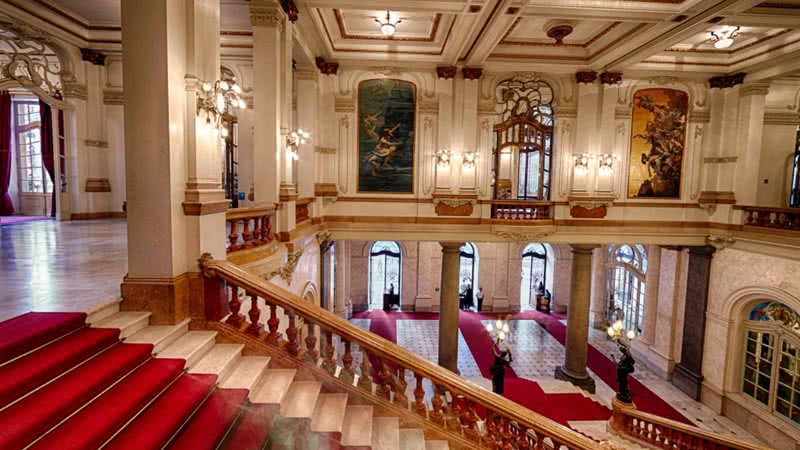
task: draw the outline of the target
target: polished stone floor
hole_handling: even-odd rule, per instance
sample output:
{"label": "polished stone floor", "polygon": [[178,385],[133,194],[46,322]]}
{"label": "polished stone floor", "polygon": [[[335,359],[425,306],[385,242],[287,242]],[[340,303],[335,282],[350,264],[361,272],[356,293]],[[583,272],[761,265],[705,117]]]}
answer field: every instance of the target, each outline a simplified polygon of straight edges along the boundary
{"label": "polished stone floor", "polygon": [[119,297],[120,284],[127,271],[126,221],[119,220],[59,222],[54,220],[44,220],[25,223],[0,225],[0,321],[31,311],[86,311]]}

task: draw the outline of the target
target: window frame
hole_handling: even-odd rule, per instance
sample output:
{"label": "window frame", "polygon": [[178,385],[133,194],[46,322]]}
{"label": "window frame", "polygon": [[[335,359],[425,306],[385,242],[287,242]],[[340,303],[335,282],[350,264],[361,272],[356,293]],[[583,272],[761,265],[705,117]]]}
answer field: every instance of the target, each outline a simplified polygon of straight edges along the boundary
{"label": "window frame", "polygon": [[[616,312],[616,293],[621,291],[617,289],[618,271],[622,270],[626,285],[620,289],[624,294],[621,302],[621,308],[624,315],[623,322],[625,329],[634,329],[638,334],[643,331],[645,309],[646,305],[646,289],[647,251],[645,247],[637,244],[621,244],[609,246],[606,262],[606,285],[605,289],[606,309],[605,316],[609,324],[620,318],[611,316]],[[633,254],[631,261],[618,260],[617,256],[625,247],[630,248]],[[634,290],[638,298],[633,302]],[[636,280],[636,287],[632,284]]]}
{"label": "window frame", "polygon": [[[474,293],[476,288],[475,285],[476,248],[471,242],[470,242],[466,242],[459,250],[459,292],[462,292],[462,284],[461,280],[462,266],[462,258],[470,259],[471,269],[471,275],[469,281]],[[464,247],[469,247],[473,253],[468,253],[464,251]]]}
{"label": "window frame", "polygon": [[[18,191],[20,195],[42,195],[51,194],[55,188],[54,183],[47,171],[44,164],[42,149],[42,112],[38,100],[25,98],[12,98],[12,122],[11,126],[13,134],[13,144],[16,155],[16,163]],[[38,152],[39,166],[34,165],[33,157],[29,151],[27,156],[23,156],[21,135],[39,129]],[[36,106],[38,110],[39,120],[22,125],[19,123],[20,109],[21,106]],[[26,172],[27,168],[38,169],[41,173],[42,191],[32,191],[27,189],[28,179]],[[23,144],[27,146],[30,144]]]}
{"label": "window frame", "polygon": [[[384,269],[383,280],[384,284],[382,292],[385,293],[388,286],[386,283],[387,277],[386,271],[389,265],[385,263],[389,257],[393,258],[397,258],[398,264],[398,273],[397,292],[398,298],[401,298],[402,286],[402,249],[400,245],[397,241],[374,241],[370,246],[368,261],[368,280],[367,303],[368,307],[376,303],[382,304],[383,298],[375,300],[371,298],[373,283],[373,272],[372,265],[373,257],[384,257]],[[397,246],[398,251],[394,252],[387,249],[376,251],[374,249],[376,245],[383,242],[390,242]]]}
{"label": "window frame", "polygon": [[[533,259],[542,259],[544,268],[542,276],[542,282],[545,287],[546,292],[547,280],[547,248],[543,243],[528,243],[523,250],[521,261],[521,270],[524,270],[526,262],[526,258],[530,259],[532,269]],[[522,279],[522,283],[527,283],[528,301],[529,306],[532,298],[535,300],[535,286],[533,286],[533,278],[531,271],[529,271],[528,280]],[[537,245],[542,249],[542,253],[535,252],[531,247]]]}

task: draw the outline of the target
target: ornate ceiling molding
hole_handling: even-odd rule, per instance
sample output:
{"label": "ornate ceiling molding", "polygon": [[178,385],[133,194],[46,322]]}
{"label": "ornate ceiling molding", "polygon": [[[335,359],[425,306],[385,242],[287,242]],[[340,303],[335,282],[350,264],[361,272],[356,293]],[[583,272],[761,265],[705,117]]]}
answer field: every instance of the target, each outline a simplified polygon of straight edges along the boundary
{"label": "ornate ceiling molding", "polygon": [[323,57],[319,56],[315,58],[315,62],[317,67],[323,75],[336,75],[339,67],[339,63],[335,62],[330,62],[326,61]]}
{"label": "ornate ceiling molding", "polygon": [[64,89],[63,82],[74,81],[74,77],[66,75],[64,64],[67,57],[58,45],[54,43],[52,37],[43,31],[26,23],[12,19],[0,18],[0,81],[12,80],[24,87],[34,89],[38,92],[54,98]]}
{"label": "ornate ceiling molding", "polygon": [[598,78],[598,73],[593,71],[580,71],[575,74],[577,83],[583,83],[590,84],[595,82]]}
{"label": "ornate ceiling molding", "polygon": [[285,18],[285,14],[282,9],[275,6],[258,5],[250,4],[250,22],[252,26],[264,26],[283,27]]}
{"label": "ornate ceiling molding", "polygon": [[605,72],[600,75],[600,80],[601,84],[608,85],[612,85],[621,84],[623,79],[623,73],[619,72]]}
{"label": "ornate ceiling molding", "polygon": [[730,75],[710,77],[709,81],[709,85],[711,89],[718,88],[720,89],[731,88],[744,82],[745,74],[743,73],[738,73]]}
{"label": "ornate ceiling molding", "polygon": [[461,70],[465,80],[477,80],[481,78],[483,72],[483,68],[469,67],[465,67]]}
{"label": "ornate ceiling molding", "polygon": [[437,77],[441,79],[451,79],[455,78],[457,71],[456,66],[450,65],[446,65],[444,66],[438,66],[436,69],[437,73]]}
{"label": "ornate ceiling molding", "polygon": [[98,66],[105,66],[106,55],[96,50],[88,48],[81,48],[80,51],[82,60],[86,61]]}
{"label": "ornate ceiling molding", "polygon": [[530,232],[520,232],[500,231],[496,231],[493,233],[507,241],[518,242],[538,242],[543,238],[548,236],[554,233],[554,231]]}

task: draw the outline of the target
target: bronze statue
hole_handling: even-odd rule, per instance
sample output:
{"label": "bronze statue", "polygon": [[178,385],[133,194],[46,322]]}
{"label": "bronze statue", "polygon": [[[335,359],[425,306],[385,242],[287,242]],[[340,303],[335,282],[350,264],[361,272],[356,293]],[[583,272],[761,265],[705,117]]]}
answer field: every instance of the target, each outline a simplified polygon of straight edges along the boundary
{"label": "bronze statue", "polygon": [[618,361],[612,357],[617,364],[617,374],[616,378],[618,386],[617,400],[626,403],[632,403],[632,394],[629,388],[628,379],[628,375],[633,374],[635,370],[634,367],[635,361],[630,353],[629,348],[624,344],[618,341],[618,347],[622,355]]}

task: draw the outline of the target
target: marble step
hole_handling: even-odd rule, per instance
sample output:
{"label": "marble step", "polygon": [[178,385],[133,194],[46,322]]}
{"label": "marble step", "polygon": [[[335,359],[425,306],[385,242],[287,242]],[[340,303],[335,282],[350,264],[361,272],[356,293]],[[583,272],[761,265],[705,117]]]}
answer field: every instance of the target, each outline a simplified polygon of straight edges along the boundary
{"label": "marble step", "polygon": [[372,443],[372,450],[400,450],[400,440],[399,417],[373,417],[371,445]]}
{"label": "marble step", "polygon": [[230,373],[220,382],[220,387],[231,389],[247,389],[250,393],[251,401],[255,393],[255,389],[259,384],[266,373],[270,358],[258,356],[246,356],[240,357]]}
{"label": "marble step", "polygon": [[647,450],[647,448],[608,430],[607,425],[607,421],[570,421],[568,423],[571,428],[599,442],[608,441],[621,448],[633,450]]}
{"label": "marble step", "polygon": [[291,384],[286,394],[281,401],[280,416],[287,418],[311,418],[314,412],[316,403],[320,393],[322,386],[320,382],[312,381],[296,381]]}
{"label": "marble step", "polygon": [[97,328],[115,328],[120,330],[120,339],[124,339],[132,335],[146,327],[149,323],[150,312],[138,311],[124,311],[115,313],[93,324],[92,327]]}
{"label": "marble step", "polygon": [[225,378],[233,369],[237,364],[245,345],[239,344],[216,344],[187,372],[199,374],[212,374],[217,375],[218,380]]}
{"label": "marble step", "polygon": [[345,413],[347,406],[348,395],[343,393],[320,394],[317,400],[310,427],[313,432],[341,432],[344,421]]}
{"label": "marble step", "polygon": [[449,445],[447,441],[443,440],[430,440],[425,442],[425,450],[449,450]]}
{"label": "marble step", "polygon": [[251,401],[255,403],[274,404],[280,404],[287,392],[294,379],[296,373],[296,369],[268,369],[264,374],[261,382],[255,390],[255,394],[251,397]]}
{"label": "marble step", "polygon": [[342,430],[341,446],[370,446],[372,443],[373,416],[373,407],[368,405],[347,405]]}
{"label": "marble step", "polygon": [[86,324],[91,325],[119,312],[120,308],[121,298],[114,299],[115,300],[96,306],[87,312]]}
{"label": "marble step", "polygon": [[190,369],[214,346],[215,342],[216,332],[208,331],[189,331],[181,336],[159,353],[155,354],[157,358],[181,358],[186,361],[185,367]]}
{"label": "marble step", "polygon": [[151,344],[154,346],[153,353],[158,354],[180,337],[188,332],[188,326],[191,320],[187,318],[175,325],[150,325],[125,339],[125,343],[136,343]]}
{"label": "marble step", "polygon": [[400,429],[399,434],[400,450],[426,450],[426,445],[424,435],[424,431],[421,429]]}

